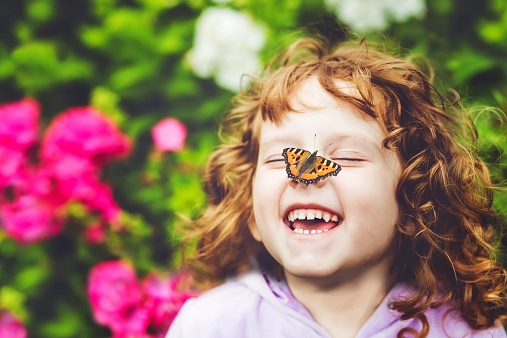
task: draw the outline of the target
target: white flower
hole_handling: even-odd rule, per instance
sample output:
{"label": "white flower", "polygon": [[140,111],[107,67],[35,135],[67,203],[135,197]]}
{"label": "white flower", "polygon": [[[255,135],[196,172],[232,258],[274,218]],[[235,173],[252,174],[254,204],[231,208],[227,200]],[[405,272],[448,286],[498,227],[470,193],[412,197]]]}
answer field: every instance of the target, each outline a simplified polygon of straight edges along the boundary
{"label": "white flower", "polygon": [[405,0],[401,1],[397,0],[325,0],[328,8],[335,13],[338,19],[349,26],[353,29],[359,32],[363,32],[371,30],[382,30],[388,27],[390,22],[402,22],[406,20],[410,17],[416,17],[421,18],[426,14],[426,9],[424,0]]}
{"label": "white flower", "polygon": [[217,83],[223,87],[235,91],[239,89],[241,75],[257,73],[261,67],[257,53],[264,47],[265,37],[262,27],[255,23],[247,14],[223,7],[212,7],[205,10],[197,20],[193,48],[189,54],[189,61],[195,73],[199,76],[204,78],[214,76]]}

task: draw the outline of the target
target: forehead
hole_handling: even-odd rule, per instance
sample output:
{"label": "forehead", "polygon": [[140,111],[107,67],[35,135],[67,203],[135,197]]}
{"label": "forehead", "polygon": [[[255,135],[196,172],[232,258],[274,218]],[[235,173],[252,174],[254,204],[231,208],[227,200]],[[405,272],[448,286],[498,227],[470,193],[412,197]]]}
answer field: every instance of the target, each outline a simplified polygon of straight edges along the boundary
{"label": "forehead", "polygon": [[[332,96],[322,88],[316,77],[312,77],[305,81],[289,98],[290,105],[293,110],[281,112],[282,117],[279,123],[268,121],[263,121],[260,132],[260,143],[275,141],[292,141],[296,139],[302,143],[313,145],[314,137],[318,141],[326,142],[338,136],[365,138],[377,144],[381,144],[386,134],[378,120],[359,110],[349,103]],[[359,92],[353,83],[342,81],[335,81],[336,88],[347,95],[359,98]]]}
{"label": "forehead", "polygon": [[[289,100],[292,106],[297,110],[306,107],[312,107],[312,105],[320,106],[321,105],[331,105],[336,102],[336,99],[323,89],[317,77],[313,76],[301,83],[300,87],[291,95]],[[351,82],[336,79],[334,81],[335,89],[346,95],[360,99],[360,93],[355,84]]]}

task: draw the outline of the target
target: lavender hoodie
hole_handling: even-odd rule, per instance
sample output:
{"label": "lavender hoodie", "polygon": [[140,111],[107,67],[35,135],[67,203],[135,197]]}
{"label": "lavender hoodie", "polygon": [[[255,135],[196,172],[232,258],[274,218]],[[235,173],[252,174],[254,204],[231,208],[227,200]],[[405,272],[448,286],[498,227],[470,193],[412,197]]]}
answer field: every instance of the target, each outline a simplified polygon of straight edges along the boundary
{"label": "lavender hoodie", "polygon": [[[278,337],[296,338],[331,337],[328,333],[315,321],[303,305],[294,298],[285,281],[280,282],[270,276],[255,270],[240,277],[229,280],[224,284],[208,291],[198,298],[187,301],[171,326],[165,338],[245,338]],[[402,328],[410,327],[420,331],[422,327],[420,320],[412,319],[402,321],[399,317],[399,313],[389,308],[390,301],[409,294],[410,290],[402,285],[396,285],[389,293],[373,314],[356,335],[356,338],[395,337]],[[456,312],[451,312],[445,319],[445,332],[442,323],[445,313],[450,309],[449,305],[430,310],[425,313],[430,326],[429,337],[484,337],[507,338],[504,328],[497,327],[482,331],[473,331],[459,316]]]}

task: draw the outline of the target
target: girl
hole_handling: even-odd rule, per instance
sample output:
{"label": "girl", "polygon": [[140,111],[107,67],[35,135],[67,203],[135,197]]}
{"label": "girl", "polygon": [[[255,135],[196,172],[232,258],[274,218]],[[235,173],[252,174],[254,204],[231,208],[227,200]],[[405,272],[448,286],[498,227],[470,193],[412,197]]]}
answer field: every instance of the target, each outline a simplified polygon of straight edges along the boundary
{"label": "girl", "polygon": [[[457,105],[449,104],[431,84],[427,74],[414,65],[366,47],[364,43],[328,49],[319,41],[303,40],[292,45],[279,61],[280,67],[270,65],[268,77],[255,79],[249,88],[237,96],[225,123],[228,139],[211,157],[205,177],[205,188],[210,205],[190,229],[193,237],[198,239],[196,267],[214,281],[227,280],[224,284],[185,304],[166,337],[418,337],[507,337],[500,323],[505,323],[507,272],[492,259],[493,229],[489,223],[492,215],[492,186],[485,166],[473,151],[475,131]],[[310,156],[316,149],[322,158]]]}

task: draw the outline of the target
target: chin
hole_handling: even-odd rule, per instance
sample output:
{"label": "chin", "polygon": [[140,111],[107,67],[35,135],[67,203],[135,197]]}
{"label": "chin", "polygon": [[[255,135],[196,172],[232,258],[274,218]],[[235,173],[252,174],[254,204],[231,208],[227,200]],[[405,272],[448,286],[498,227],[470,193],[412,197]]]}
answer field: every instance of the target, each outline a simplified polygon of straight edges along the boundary
{"label": "chin", "polygon": [[327,270],[320,267],[313,266],[309,267],[303,267],[299,266],[299,267],[293,269],[289,268],[284,269],[286,274],[289,274],[295,277],[299,278],[318,279],[331,277],[336,274],[336,270]]}

